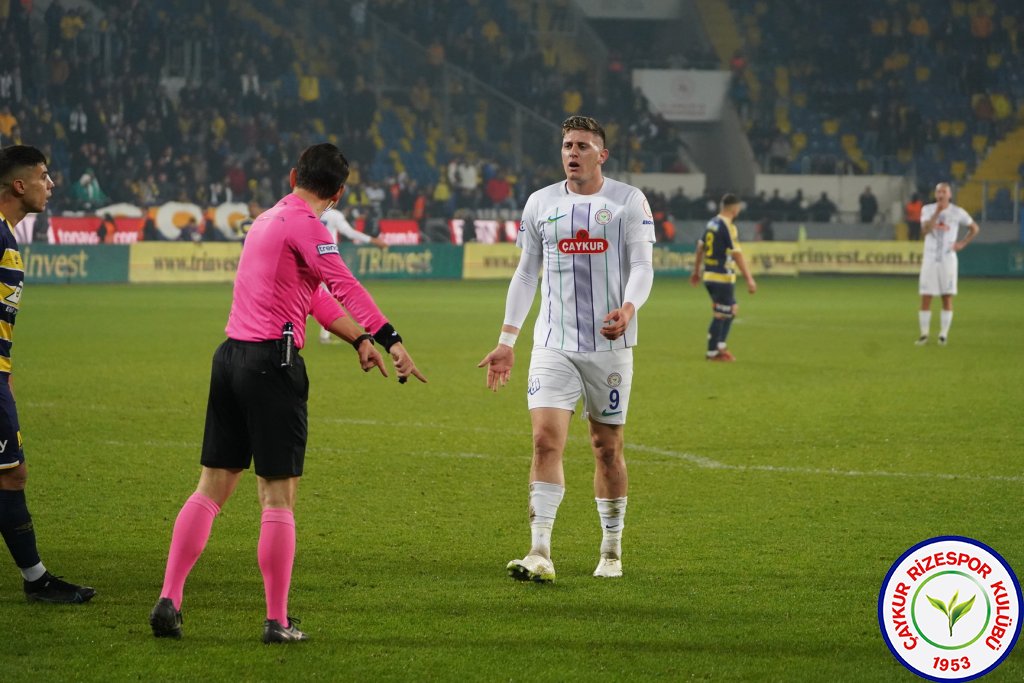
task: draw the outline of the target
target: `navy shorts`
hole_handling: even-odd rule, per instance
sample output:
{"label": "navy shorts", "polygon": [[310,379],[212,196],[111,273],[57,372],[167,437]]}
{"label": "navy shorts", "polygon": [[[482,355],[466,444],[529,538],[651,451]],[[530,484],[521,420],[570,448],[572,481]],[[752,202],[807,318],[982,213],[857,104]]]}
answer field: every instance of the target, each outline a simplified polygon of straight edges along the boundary
{"label": "navy shorts", "polygon": [[16,468],[24,462],[24,453],[22,449],[22,440],[15,402],[9,386],[9,374],[0,374],[0,472]]}
{"label": "navy shorts", "polygon": [[705,286],[712,300],[714,312],[730,315],[733,314],[736,303],[735,296],[735,287],[733,283],[707,281]]}
{"label": "navy shorts", "polygon": [[247,469],[253,462],[256,474],[264,478],[296,477],[302,475],[307,437],[308,380],[303,359],[296,351],[292,367],[280,367],[279,341],[245,342],[229,339],[220,345],[214,354],[201,459],[201,464],[210,468]]}

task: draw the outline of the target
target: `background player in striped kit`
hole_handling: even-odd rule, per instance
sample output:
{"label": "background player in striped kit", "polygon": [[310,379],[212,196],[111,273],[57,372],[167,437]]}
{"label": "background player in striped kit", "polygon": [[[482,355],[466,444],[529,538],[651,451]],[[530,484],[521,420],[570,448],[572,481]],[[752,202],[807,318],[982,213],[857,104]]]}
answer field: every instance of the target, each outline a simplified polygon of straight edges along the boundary
{"label": "background player in striped kit", "polygon": [[708,330],[707,360],[731,362],[736,358],[727,350],[727,338],[738,307],[735,297],[735,273],[731,267],[734,262],[744,276],[750,294],[756,293],[756,283],[742,254],[736,226],[733,222],[741,209],[741,202],[734,194],[725,194],[721,200],[719,213],[709,221],[696,246],[694,268],[690,280],[695,287],[702,279],[712,301],[713,318]]}
{"label": "background player in striped kit", "polygon": [[623,432],[632,384],[633,348],[637,342],[636,312],[648,298],[653,281],[654,224],[648,202],[639,189],[603,176],[601,168],[609,156],[602,127],[591,117],[574,116],[564,121],[561,154],[566,180],[534,192],[527,200],[517,241],[523,253],[507,295],[505,317],[497,346],[478,365],[487,368],[487,386],[494,391],[508,382],[514,362],[514,343],[532,304],[542,267],[544,274],[541,309],[536,322],[527,389],[533,436],[533,452],[529,491],[532,545],[525,557],[508,562],[507,571],[517,580],[550,581],[556,577],[550,551],[553,523],[565,489],[562,461],[571,415],[582,396],[595,458],[594,490],[603,534],[599,562],[593,576],[611,578],[622,576],[621,541],[627,498],[627,473],[623,450]]}
{"label": "background player in striped kit", "polygon": [[11,385],[11,353],[13,330],[23,291],[24,268],[13,228],[28,214],[42,212],[55,186],[48,172],[46,156],[34,147],[15,145],[0,150],[0,423],[0,531],[24,579],[24,590],[29,600],[52,603],[85,603],[96,594],[93,588],[69,583],[49,573],[41,562],[37,549],[34,528],[25,497],[27,473],[17,412]]}

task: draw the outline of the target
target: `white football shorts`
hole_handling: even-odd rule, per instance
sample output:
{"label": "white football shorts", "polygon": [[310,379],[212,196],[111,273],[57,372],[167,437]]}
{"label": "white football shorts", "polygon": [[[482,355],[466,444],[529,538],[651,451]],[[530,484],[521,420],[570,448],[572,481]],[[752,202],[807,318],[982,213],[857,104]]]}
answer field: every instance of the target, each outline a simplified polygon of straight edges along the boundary
{"label": "white football shorts", "polygon": [[930,260],[925,261],[922,265],[919,282],[919,294],[932,296],[951,295],[957,295],[958,267],[958,260],[955,252],[945,256],[941,262]]}
{"label": "white football shorts", "polygon": [[633,371],[633,359],[632,348],[593,352],[570,352],[544,347],[535,347],[532,353],[528,379],[527,396],[529,409],[542,408],[557,408],[573,411],[582,395],[584,405],[582,416],[601,423],[617,425],[625,424],[629,401]]}

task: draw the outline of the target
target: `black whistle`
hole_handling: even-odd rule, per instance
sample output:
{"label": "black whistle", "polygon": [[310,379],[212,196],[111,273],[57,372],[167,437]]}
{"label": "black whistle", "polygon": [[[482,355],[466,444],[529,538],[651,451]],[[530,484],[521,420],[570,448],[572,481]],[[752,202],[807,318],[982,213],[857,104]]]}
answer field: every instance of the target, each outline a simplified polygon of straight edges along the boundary
{"label": "black whistle", "polygon": [[280,367],[292,367],[295,353],[293,323],[287,322],[283,325],[282,332],[282,337]]}

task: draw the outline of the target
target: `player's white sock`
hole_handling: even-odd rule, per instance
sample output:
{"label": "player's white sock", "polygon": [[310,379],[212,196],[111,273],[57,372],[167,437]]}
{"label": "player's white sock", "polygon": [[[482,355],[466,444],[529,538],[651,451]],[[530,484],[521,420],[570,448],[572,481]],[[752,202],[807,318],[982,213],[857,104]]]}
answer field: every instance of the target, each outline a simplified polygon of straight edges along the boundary
{"label": "player's white sock", "polygon": [[610,554],[617,558],[621,558],[621,540],[628,497],[623,497],[611,499],[595,498],[602,528],[603,536],[601,546],[601,555]]}
{"label": "player's white sock", "polygon": [[950,329],[953,317],[953,311],[942,310],[940,314],[940,337],[947,337]]}
{"label": "player's white sock", "polygon": [[920,336],[928,336],[930,327],[931,315],[931,310],[927,311],[919,311],[919,318]]}
{"label": "player's white sock", "polygon": [[530,554],[538,554],[550,558],[551,537],[553,526],[559,505],[564,495],[564,486],[545,482],[536,481],[529,484],[529,507],[532,542]]}
{"label": "player's white sock", "polygon": [[40,562],[30,568],[19,569],[25,581],[31,582],[40,579],[46,572],[45,566]]}
{"label": "player's white sock", "polygon": [[322,343],[330,342],[331,337],[331,333],[325,328],[321,327],[319,334],[319,338]]}

